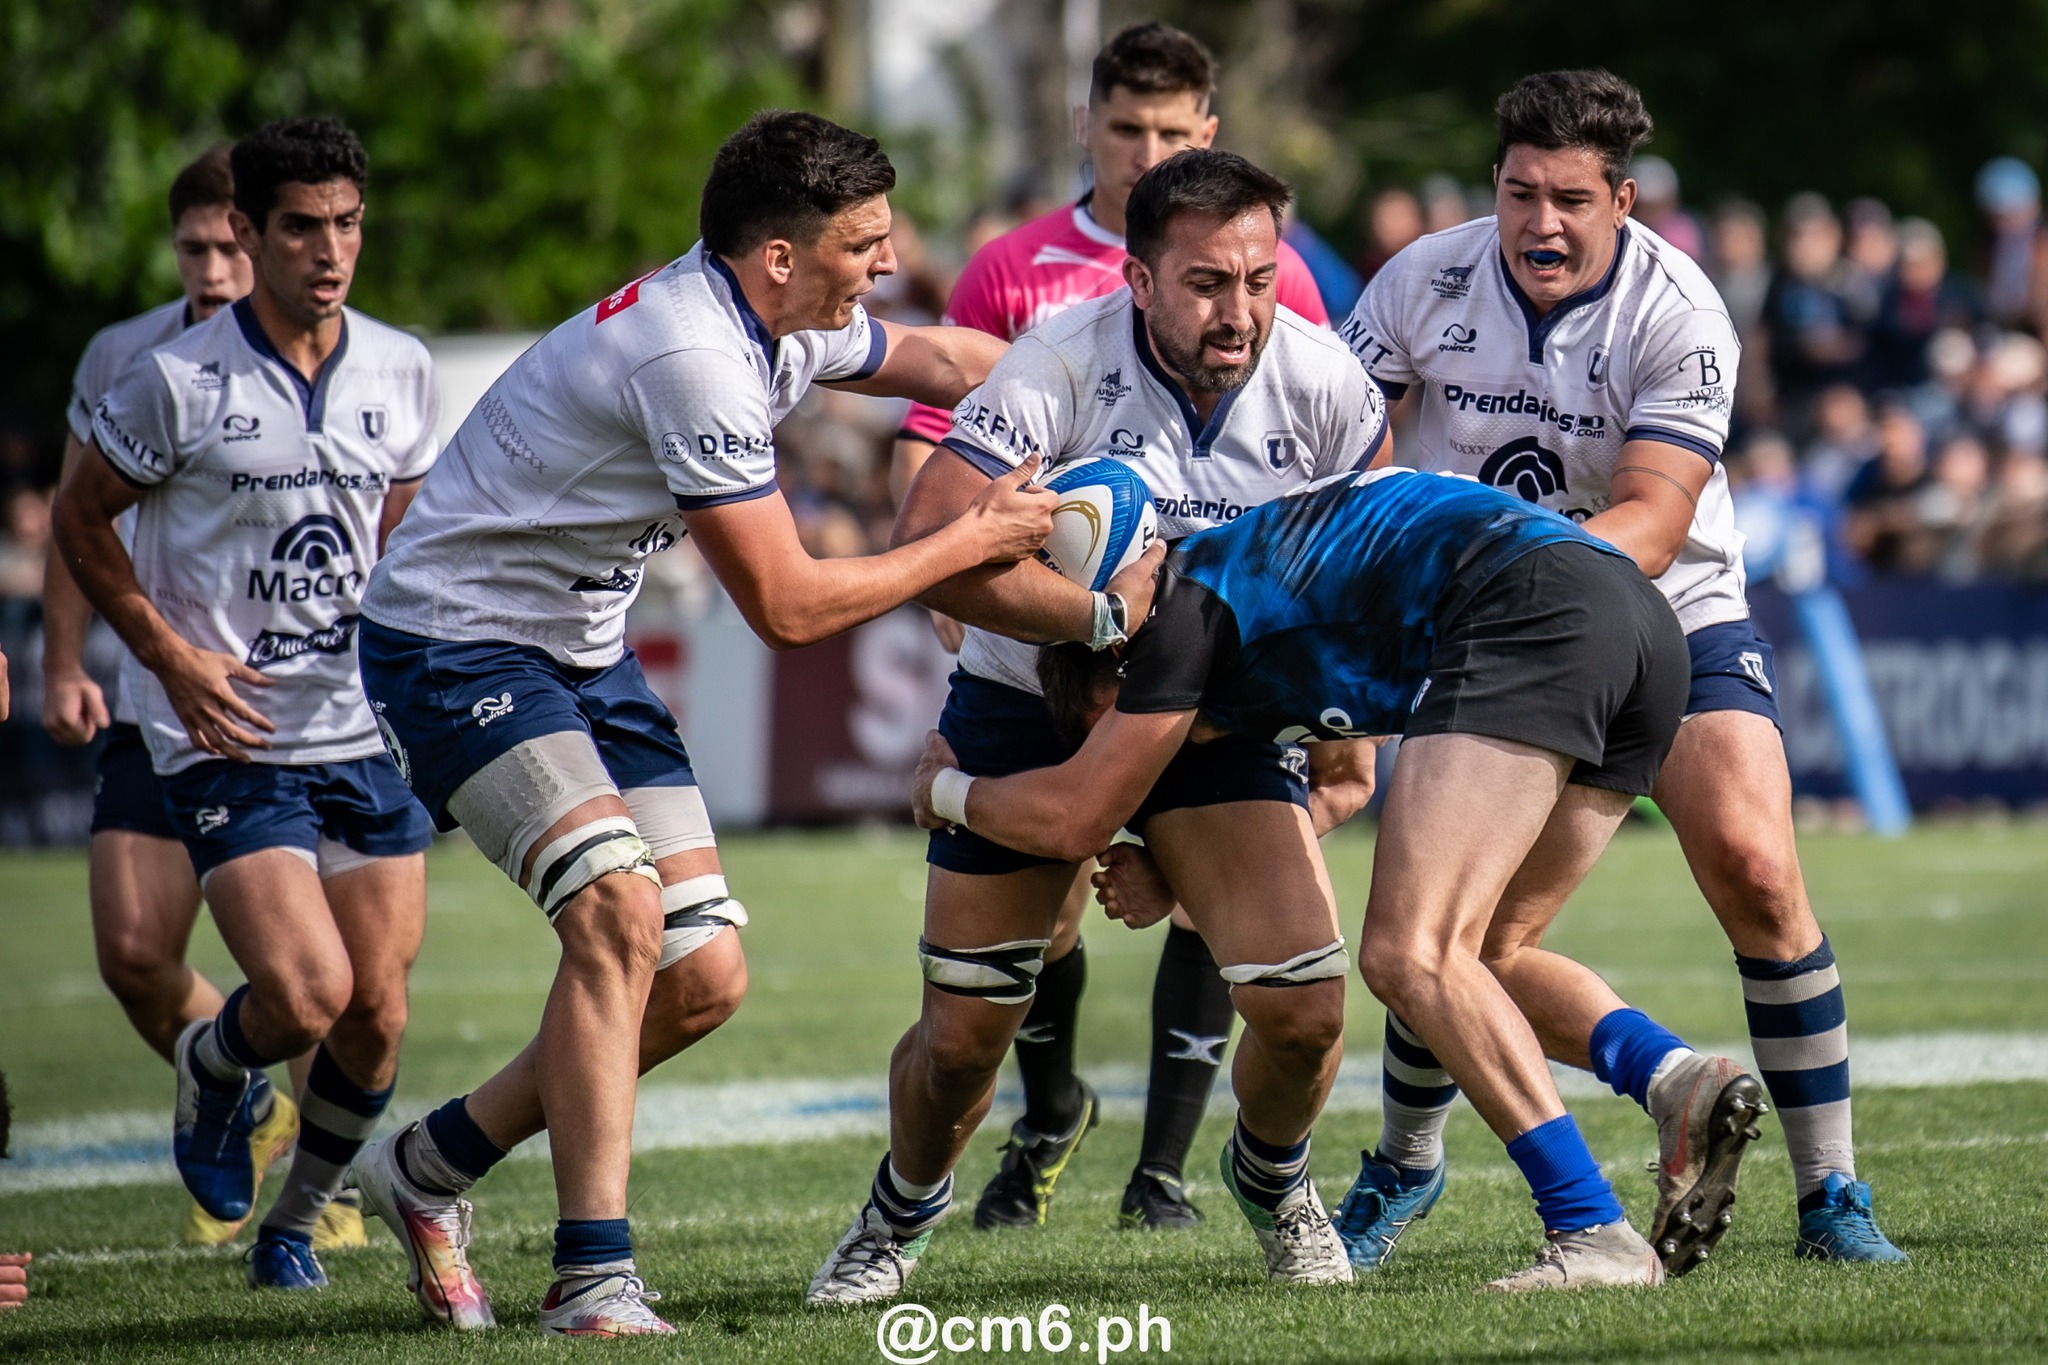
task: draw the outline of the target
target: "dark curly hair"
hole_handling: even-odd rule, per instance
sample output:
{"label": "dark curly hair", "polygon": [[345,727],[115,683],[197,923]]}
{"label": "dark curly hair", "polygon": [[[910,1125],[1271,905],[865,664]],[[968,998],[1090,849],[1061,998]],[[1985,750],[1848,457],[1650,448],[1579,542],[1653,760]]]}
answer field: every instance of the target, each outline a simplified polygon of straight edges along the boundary
{"label": "dark curly hair", "polygon": [[1637,88],[1603,68],[1539,73],[1524,77],[1498,100],[1495,109],[1498,135],[1495,166],[1504,165],[1510,147],[1526,144],[1543,150],[1586,148],[1600,154],[1610,189],[1620,189],[1635,151],[1650,140],[1654,127]]}
{"label": "dark curly hair", "polygon": [[345,179],[361,191],[368,185],[368,157],[354,134],[341,121],[326,116],[276,120],[237,142],[231,153],[234,205],[262,232],[282,185],[294,182],[317,185]]}
{"label": "dark curly hair", "polygon": [[1120,85],[1138,95],[1193,94],[1205,108],[1216,87],[1217,63],[1206,47],[1191,35],[1156,21],[1126,28],[1105,45],[1094,58],[1091,75],[1090,104],[1098,104]]}
{"label": "dark curly hair", "polygon": [[1164,249],[1172,220],[1181,213],[1197,213],[1230,219],[1263,206],[1272,214],[1276,235],[1280,230],[1283,215],[1293,196],[1287,184],[1235,154],[1208,149],[1189,149],[1178,153],[1153,167],[1136,183],[1126,207],[1126,238],[1129,254],[1154,267]]}
{"label": "dark curly hair", "polygon": [[806,245],[815,241],[833,215],[853,205],[889,192],[896,184],[896,171],[876,140],[810,113],[776,110],[759,113],[719,148],[702,193],[699,230],[707,251],[736,257],[778,238]]}

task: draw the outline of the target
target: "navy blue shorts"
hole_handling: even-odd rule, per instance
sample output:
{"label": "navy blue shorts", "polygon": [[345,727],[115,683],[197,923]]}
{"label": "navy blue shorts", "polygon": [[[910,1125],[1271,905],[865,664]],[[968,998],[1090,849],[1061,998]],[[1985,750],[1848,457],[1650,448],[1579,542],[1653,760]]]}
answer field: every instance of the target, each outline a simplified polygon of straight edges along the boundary
{"label": "navy blue shorts", "polygon": [[90,832],[125,831],[170,840],[181,837],[167,814],[163,784],[156,771],[138,725],[117,722],[109,726],[95,761],[97,777]]}
{"label": "navy blue shorts", "polygon": [[[1060,737],[1041,696],[956,670],[938,728],[951,746],[962,770],[973,776],[1002,776],[1063,763],[1079,746]],[[1249,800],[1277,800],[1307,805],[1306,758],[1299,748],[1230,735],[1208,744],[1182,746],[1127,826],[1142,836],[1144,821],[1167,810]],[[961,827],[931,832],[927,863],[968,875],[1003,875],[1036,866],[1055,865],[1058,861],[1012,850]]]}
{"label": "navy blue shorts", "polygon": [[1702,627],[1686,637],[1691,663],[1691,691],[1683,714],[1688,716],[1711,711],[1747,711],[1767,717],[1782,733],[1783,727],[1775,696],[1776,684],[1773,647],[1758,636],[1751,619]]}
{"label": "navy blue shorts", "polygon": [[650,689],[630,649],[619,663],[603,668],[577,668],[562,664],[538,648],[510,643],[438,641],[387,628],[364,617],[359,631],[358,656],[364,687],[399,772],[440,829],[455,828],[445,802],[469,778],[520,743],[546,734],[579,731],[589,734],[610,778],[619,789],[698,785],[673,716]]}
{"label": "navy blue shorts", "polygon": [[434,840],[431,824],[387,757],[378,755],[344,762],[294,765],[208,760],[163,777],[166,810],[200,877],[232,859],[267,849],[294,848],[316,855],[322,837],[370,857],[394,857],[423,852]]}

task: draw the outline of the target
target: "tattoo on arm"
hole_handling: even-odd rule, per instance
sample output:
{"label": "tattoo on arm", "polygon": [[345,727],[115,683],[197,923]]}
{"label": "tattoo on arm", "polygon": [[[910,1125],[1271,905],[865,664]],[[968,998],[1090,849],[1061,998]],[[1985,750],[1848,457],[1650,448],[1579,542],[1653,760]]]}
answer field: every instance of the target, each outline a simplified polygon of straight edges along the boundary
{"label": "tattoo on arm", "polygon": [[1666,473],[1649,467],[1632,465],[1617,467],[1613,473],[1617,475],[1624,472],[1631,472],[1648,475],[1662,480],[1677,489],[1693,508],[1697,512],[1697,498],[1677,479]]}

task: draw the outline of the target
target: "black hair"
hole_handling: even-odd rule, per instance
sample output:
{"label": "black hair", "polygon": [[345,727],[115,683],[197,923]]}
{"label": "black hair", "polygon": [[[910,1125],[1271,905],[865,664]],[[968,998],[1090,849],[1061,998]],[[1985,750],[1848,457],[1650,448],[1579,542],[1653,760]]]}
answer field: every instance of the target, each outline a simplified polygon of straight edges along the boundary
{"label": "black hair", "polygon": [[1077,744],[1087,739],[1089,715],[1096,709],[1103,689],[1113,686],[1119,677],[1120,659],[1115,650],[1092,651],[1086,644],[1072,642],[1045,646],[1038,651],[1037,672],[1045,703],[1060,737]]}
{"label": "black hair", "polygon": [[339,120],[327,116],[275,120],[235,144],[231,154],[234,206],[249,218],[259,232],[264,230],[281,186],[288,183],[323,185],[335,180],[347,180],[361,192],[368,186],[368,159],[357,137]]}
{"label": "black hair", "polygon": [[1257,208],[1266,208],[1272,215],[1276,233],[1280,230],[1282,217],[1293,196],[1287,184],[1236,154],[1209,149],[1189,149],[1178,153],[1153,167],[1136,183],[1125,209],[1127,251],[1149,266],[1155,266],[1164,249],[1172,220],[1181,213],[1197,213],[1231,219]]}
{"label": "black hair", "polygon": [[813,114],[773,109],[756,115],[719,148],[702,193],[699,230],[706,249],[722,256],[739,256],[777,238],[807,245],[816,240],[830,218],[848,207],[890,192],[896,184],[896,171],[878,141]]}
{"label": "black hair", "polygon": [[1205,45],[1188,33],[1155,21],[1124,29],[1100,50],[1093,61],[1089,99],[1091,106],[1107,98],[1113,89],[1120,86],[1140,95],[1191,93],[1205,108],[1216,87],[1217,63]]}
{"label": "black hair", "polygon": [[231,167],[231,149],[229,144],[221,143],[212,147],[181,170],[171,183],[168,198],[170,220],[174,231],[185,214],[192,209],[232,205],[234,201],[234,179]]}
{"label": "black hair", "polygon": [[1651,139],[1653,123],[1635,86],[1602,68],[1538,73],[1524,77],[1496,102],[1497,139],[1495,167],[1504,166],[1509,148],[1523,144],[1544,150],[1583,148],[1599,153],[1610,188],[1619,191],[1636,150]]}

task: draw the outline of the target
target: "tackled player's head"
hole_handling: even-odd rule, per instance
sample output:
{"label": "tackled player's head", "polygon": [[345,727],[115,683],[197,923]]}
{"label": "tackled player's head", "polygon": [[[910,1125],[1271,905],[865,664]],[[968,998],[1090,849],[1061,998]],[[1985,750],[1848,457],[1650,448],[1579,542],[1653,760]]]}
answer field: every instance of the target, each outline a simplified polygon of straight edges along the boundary
{"label": "tackled player's head", "polygon": [[1093,208],[1098,219],[1113,226],[1122,215],[1131,189],[1150,168],[1181,150],[1209,147],[1219,125],[1210,108],[1218,71],[1212,54],[1192,35],[1155,21],[1125,29],[1102,48],[1094,59],[1088,106],[1075,110],[1078,141],[1090,155],[1094,173]]}
{"label": "tackled player's head", "polygon": [[235,210],[233,221],[238,242],[253,263],[256,288],[294,324],[308,328],[339,316],[351,284],[360,249],[364,191],[368,180],[367,156],[349,127],[331,117],[279,119],[236,143],[231,154]]}
{"label": "tackled player's head", "polygon": [[1633,155],[1651,136],[1653,125],[1636,88],[1608,71],[1597,69],[1540,73],[1525,77],[1497,101],[1496,210],[1505,261],[1516,283],[1540,312],[1599,282],[1612,262],[1618,233],[1634,202],[1636,186],[1627,173]]}
{"label": "tackled player's head", "polygon": [[734,263],[757,257],[769,280],[785,297],[776,314],[789,320],[787,330],[840,328],[851,322],[855,302],[872,289],[876,278],[896,271],[887,194],[896,183],[895,169],[877,141],[808,112],[770,111],[758,114],[719,148],[702,194],[699,229],[706,250]]}
{"label": "tackled player's head", "polygon": [[229,215],[235,201],[229,144],[218,144],[182,169],[170,185],[168,203],[175,257],[188,306],[195,321],[208,318],[221,307],[247,294],[251,286],[251,263],[238,244]]}
{"label": "tackled player's head", "polygon": [[1128,205],[1126,276],[1158,356],[1167,368],[1192,389],[1219,394],[1242,387],[1254,371],[1273,324],[1278,243],[1282,217],[1293,196],[1287,184],[1235,154],[1204,149],[1179,152],[1140,179]]}
{"label": "tackled player's head", "polygon": [[1116,704],[1121,666],[1118,649],[1092,650],[1084,643],[1064,643],[1045,646],[1038,651],[1037,672],[1046,707],[1060,736],[1072,744],[1084,741],[1096,722]]}

